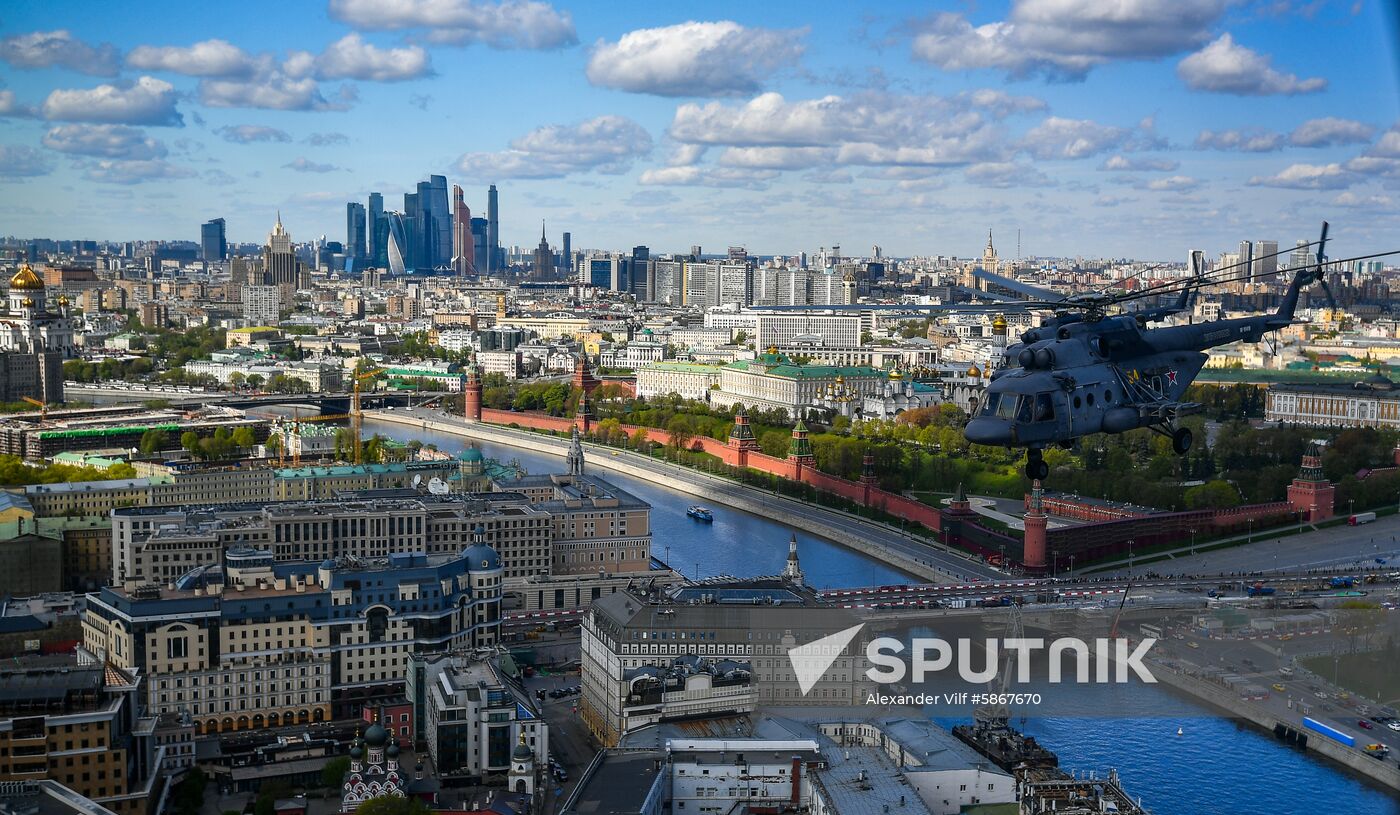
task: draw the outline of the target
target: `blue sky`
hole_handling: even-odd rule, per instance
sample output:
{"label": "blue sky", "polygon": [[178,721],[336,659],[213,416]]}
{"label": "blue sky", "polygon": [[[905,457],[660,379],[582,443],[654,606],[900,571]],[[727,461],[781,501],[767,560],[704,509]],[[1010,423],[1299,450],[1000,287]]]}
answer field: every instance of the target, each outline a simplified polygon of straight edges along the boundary
{"label": "blue sky", "polygon": [[13,235],[104,239],[197,238],[200,221],[224,216],[233,241],[263,240],[278,208],[295,239],[344,238],[344,203],[381,190],[389,208],[430,172],[462,185],[475,213],[484,208],[487,183],[501,189],[503,242],[533,245],[544,218],[553,242],[568,228],[578,248],[623,248],[644,242],[660,252],[741,244],[758,253],[794,253],[839,244],[846,253],[975,254],[994,228],[1002,255],[1012,254],[1018,228],[1024,254],[1182,258],[1192,246],[1219,253],[1242,240],[1311,238],[1323,218],[1333,221],[1336,253],[1400,248],[1400,114],[1393,4],[1390,0],[1023,0],[970,3],[595,3],[445,0],[328,0],[326,4],[247,1],[235,4],[10,2],[0,14],[0,232]]}

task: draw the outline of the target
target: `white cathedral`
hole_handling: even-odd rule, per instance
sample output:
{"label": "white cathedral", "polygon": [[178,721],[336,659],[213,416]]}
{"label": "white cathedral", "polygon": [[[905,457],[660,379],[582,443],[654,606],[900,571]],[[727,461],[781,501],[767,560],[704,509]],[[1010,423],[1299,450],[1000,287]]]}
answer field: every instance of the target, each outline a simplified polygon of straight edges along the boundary
{"label": "white cathedral", "polygon": [[57,312],[49,312],[45,286],[41,278],[26,264],[9,280],[8,303],[8,315],[0,319],[0,351],[18,353],[56,352],[67,358],[74,357],[74,331],[71,319],[63,312],[67,299],[60,297]]}

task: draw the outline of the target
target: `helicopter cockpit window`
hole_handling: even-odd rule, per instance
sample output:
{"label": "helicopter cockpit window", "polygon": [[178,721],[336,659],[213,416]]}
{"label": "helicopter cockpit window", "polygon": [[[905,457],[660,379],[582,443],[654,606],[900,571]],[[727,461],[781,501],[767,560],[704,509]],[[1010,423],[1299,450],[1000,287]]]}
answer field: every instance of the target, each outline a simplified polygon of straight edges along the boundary
{"label": "helicopter cockpit window", "polygon": [[1015,394],[1003,394],[996,407],[996,415],[1000,418],[1010,420],[1016,418],[1018,398]]}
{"label": "helicopter cockpit window", "polygon": [[981,412],[983,416],[991,417],[996,415],[1001,397],[1001,393],[993,392],[988,394],[982,406]]}
{"label": "helicopter cockpit window", "polygon": [[1051,393],[1040,393],[1035,396],[1034,417],[1034,421],[1051,421],[1055,418],[1054,413],[1053,399]]}
{"label": "helicopter cockpit window", "polygon": [[1018,404],[1018,408],[1016,412],[1016,420],[1019,422],[1030,422],[1032,419],[1033,404],[1035,400],[1033,396],[1027,395],[1019,396]]}

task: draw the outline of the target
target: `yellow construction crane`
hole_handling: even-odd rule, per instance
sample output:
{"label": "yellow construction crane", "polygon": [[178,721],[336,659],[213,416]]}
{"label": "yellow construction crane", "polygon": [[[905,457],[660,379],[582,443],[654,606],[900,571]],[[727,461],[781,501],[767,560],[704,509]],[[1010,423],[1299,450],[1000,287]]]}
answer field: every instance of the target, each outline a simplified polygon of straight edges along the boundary
{"label": "yellow construction crane", "polygon": [[25,402],[39,407],[40,411],[40,426],[43,427],[47,425],[47,402],[42,401],[26,396],[20,398]]}
{"label": "yellow construction crane", "polygon": [[361,395],[361,380],[376,378],[387,369],[379,367],[354,376],[351,409],[352,431],[354,445],[353,462],[356,466],[362,463],[362,420]]}

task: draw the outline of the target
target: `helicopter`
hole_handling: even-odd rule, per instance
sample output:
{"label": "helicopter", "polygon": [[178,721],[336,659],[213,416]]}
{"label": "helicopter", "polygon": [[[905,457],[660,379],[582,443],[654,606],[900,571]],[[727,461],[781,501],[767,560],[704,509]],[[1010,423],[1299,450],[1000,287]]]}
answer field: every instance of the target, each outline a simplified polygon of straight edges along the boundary
{"label": "helicopter", "polygon": [[[1021,308],[1054,310],[1055,316],[1027,331],[1003,352],[1003,366],[995,371],[976,413],[963,430],[969,443],[1027,449],[1025,476],[1032,481],[1045,480],[1050,472],[1042,451],[1053,444],[1067,448],[1083,436],[1102,432],[1117,434],[1144,427],[1171,439],[1173,451],[1182,456],[1193,446],[1192,431],[1178,422],[1203,410],[1203,405],[1185,400],[1185,394],[1208,358],[1203,350],[1236,342],[1258,342],[1265,334],[1292,325],[1300,293],[1306,287],[1320,282],[1334,309],[1335,302],[1324,278],[1328,226],[1324,221],[1315,264],[1296,271],[1277,310],[1273,314],[1212,320],[1188,325],[1152,327],[1148,325],[1189,309],[1196,290],[1230,280],[1213,278],[1196,271],[1191,278],[1124,294],[1059,295],[1004,279],[995,281],[1016,290],[1032,290],[1044,299],[1019,302]],[[1131,312],[1107,314],[1109,306],[1169,292],[1180,294],[1174,305]]]}
{"label": "helicopter", "polygon": [[[996,314],[1014,311],[1050,311],[1053,315],[1020,335],[1019,341],[1008,346],[963,434],[970,443],[1026,449],[1025,475],[1032,481],[1044,481],[1050,473],[1042,452],[1052,445],[1070,449],[1079,438],[1096,433],[1119,434],[1143,427],[1171,439],[1173,450],[1182,456],[1192,448],[1193,434],[1179,420],[1202,411],[1203,405],[1185,400],[1185,394],[1208,358],[1203,350],[1236,342],[1259,342],[1265,334],[1291,326],[1302,289],[1319,283],[1333,309],[1337,306],[1324,276],[1329,225],[1323,221],[1320,240],[1202,274],[1192,254],[1192,276],[1133,291],[1062,294],[981,270],[974,276],[1032,299],[1013,299],[992,292],[967,291],[985,302],[954,304],[885,304],[853,303],[818,307],[826,312],[873,311],[918,314],[945,312]],[[1271,314],[1159,327],[1148,326],[1189,310],[1201,287],[1262,277],[1249,269],[1253,261],[1316,246],[1316,262],[1295,271],[1279,307]],[[1138,301],[1177,294],[1170,305],[1128,310]],[[769,306],[766,311],[813,311],[813,306]],[[1346,262],[1398,254],[1381,252],[1342,259]]]}

